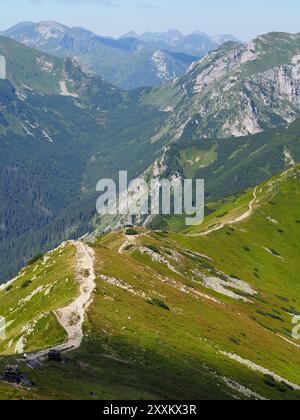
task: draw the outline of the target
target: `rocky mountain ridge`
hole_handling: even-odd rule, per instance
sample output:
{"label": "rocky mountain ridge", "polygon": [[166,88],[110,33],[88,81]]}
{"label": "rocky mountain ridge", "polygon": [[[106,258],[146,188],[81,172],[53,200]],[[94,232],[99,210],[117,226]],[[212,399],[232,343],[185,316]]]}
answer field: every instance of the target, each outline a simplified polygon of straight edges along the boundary
{"label": "rocky mountain ridge", "polygon": [[170,84],[150,93],[149,102],[160,106],[169,113],[168,124],[164,127],[162,135],[167,128],[173,135],[174,139],[179,139],[185,131],[189,131],[191,136],[208,137],[217,137],[242,136],[259,133],[264,130],[294,121],[300,114],[299,86],[300,74],[300,35],[282,34],[273,33],[260,37],[246,45],[231,43],[225,44],[209,54],[201,60],[192,64],[185,76],[176,80]]}

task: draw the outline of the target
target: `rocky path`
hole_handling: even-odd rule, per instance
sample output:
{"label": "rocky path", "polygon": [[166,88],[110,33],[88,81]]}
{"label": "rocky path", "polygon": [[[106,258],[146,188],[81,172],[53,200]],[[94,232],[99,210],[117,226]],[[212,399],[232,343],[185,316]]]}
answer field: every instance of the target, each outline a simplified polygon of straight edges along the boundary
{"label": "rocky path", "polygon": [[239,223],[245,220],[251,216],[253,212],[254,206],[257,199],[257,190],[258,188],[256,187],[253,194],[253,198],[249,204],[249,207],[247,211],[241,215],[231,220],[222,223],[207,231],[197,234],[193,234],[187,235],[192,237],[207,236],[212,233],[220,230],[224,228],[225,226],[232,225]]}
{"label": "rocky path", "polygon": [[57,310],[55,313],[59,322],[66,331],[68,335],[68,342],[63,346],[66,348],[72,347],[74,349],[80,347],[83,337],[83,331],[82,329],[85,317],[85,313],[91,302],[93,292],[95,288],[95,280],[96,278],[94,270],[94,251],[88,246],[82,242],[73,242],[77,250],[77,265],[76,274],[80,287],[80,294],[78,298],[67,307]]}
{"label": "rocky path", "polygon": [[[77,258],[76,277],[79,283],[80,289],[80,296],[65,308],[61,308],[55,311],[55,314],[60,324],[65,330],[68,336],[68,341],[61,345],[50,348],[52,349],[62,351],[73,350],[79,348],[82,342],[83,336],[83,325],[85,318],[86,311],[92,301],[92,296],[96,285],[95,283],[96,277],[94,269],[94,260],[95,256],[92,248],[82,242],[74,241],[71,243],[76,247],[77,253]],[[42,358],[48,354],[49,348],[35,355],[35,357]]]}

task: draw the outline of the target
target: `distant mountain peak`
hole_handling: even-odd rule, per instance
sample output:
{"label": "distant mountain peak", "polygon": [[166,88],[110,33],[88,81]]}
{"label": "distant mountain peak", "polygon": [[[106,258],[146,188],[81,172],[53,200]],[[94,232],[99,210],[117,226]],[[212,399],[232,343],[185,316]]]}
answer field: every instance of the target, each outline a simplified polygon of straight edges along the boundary
{"label": "distant mountain peak", "polygon": [[179,30],[175,29],[171,29],[166,32],[166,33],[170,35],[175,35],[183,37],[183,35]]}
{"label": "distant mountain peak", "polygon": [[196,32],[191,33],[191,35],[198,35],[203,36],[209,38],[211,38],[208,34],[202,31],[198,30],[194,31]]}
{"label": "distant mountain peak", "polygon": [[38,24],[36,29],[38,33],[42,36],[42,38],[46,40],[52,38],[58,38],[63,35],[64,35],[68,28],[56,22],[52,21],[43,21]]}
{"label": "distant mountain peak", "polygon": [[212,40],[217,43],[216,44],[220,45],[226,42],[230,42],[228,41],[235,42],[241,42],[238,38],[231,34],[220,34],[212,37]]}
{"label": "distant mountain peak", "polygon": [[287,124],[300,117],[300,103],[299,99],[300,85],[299,71],[300,67],[300,34],[296,35],[281,33],[273,33],[261,36],[246,44],[231,42],[223,44],[208,54],[201,60],[192,64],[186,75],[176,81],[169,88],[170,93],[166,93],[165,86],[162,95],[158,92],[156,97],[175,98],[158,104],[163,108],[174,109],[169,118],[168,132],[174,132],[174,139],[178,139],[185,135],[185,130],[190,137],[193,128],[195,137],[239,137],[256,134],[268,129],[275,128],[280,125]]}
{"label": "distant mountain peak", "polygon": [[166,45],[159,47],[165,49],[169,48],[191,55],[198,56],[202,56],[213,49],[229,41],[236,42],[240,42],[234,35],[228,34],[222,34],[214,36],[211,36],[202,31],[198,30],[187,35],[184,35],[179,31],[175,29],[171,29],[165,32],[145,32],[136,39],[146,42],[156,42],[157,44]]}
{"label": "distant mountain peak", "polygon": [[[167,81],[185,74],[191,63],[197,61],[209,52],[218,47],[219,43],[212,40],[210,36],[200,31],[190,35],[186,36],[176,29],[171,29],[165,32],[146,32],[141,35],[132,30],[118,39],[100,36],[82,27],[68,27],[51,19],[39,22],[23,22],[5,31],[3,35],[22,43],[27,46],[62,58],[71,57],[76,57],[86,66],[112,83],[124,89],[132,89],[147,86],[158,86]],[[158,51],[164,51],[164,54],[159,54],[159,58],[154,54]]]}
{"label": "distant mountain peak", "polygon": [[38,22],[38,25],[49,26],[47,27],[58,28],[67,28],[66,26],[56,21],[52,20],[46,20]]}
{"label": "distant mountain peak", "polygon": [[120,39],[133,38],[134,38],[138,39],[139,37],[139,36],[135,31],[131,31],[129,32],[124,35],[120,37]]}

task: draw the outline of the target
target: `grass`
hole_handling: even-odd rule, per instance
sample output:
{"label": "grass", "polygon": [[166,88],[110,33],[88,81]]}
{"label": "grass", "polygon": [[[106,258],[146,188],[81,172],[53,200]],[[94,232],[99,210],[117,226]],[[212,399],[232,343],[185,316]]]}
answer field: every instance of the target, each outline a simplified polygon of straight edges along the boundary
{"label": "grass", "polygon": [[[22,396],[27,398],[74,399],[221,399],[244,398],[241,394],[228,388],[223,378],[228,378],[266,398],[291,400],[300,399],[300,394],[271,376],[255,372],[227,357],[223,352],[232,353],[259,365],[294,383],[300,384],[299,354],[293,345],[282,339],[280,335],[292,341],[290,334],[292,328],[290,311],[299,311],[299,283],[296,276],[299,271],[299,244],[300,225],[296,223],[300,190],[297,170],[262,185],[252,216],[232,228],[226,227],[205,237],[163,232],[147,232],[140,228],[136,229],[136,241],[122,255],[117,252],[126,239],[122,232],[114,232],[98,239],[94,245],[95,256],[96,288],[93,301],[88,311],[84,328],[85,336],[83,344],[77,351],[68,354],[69,362],[63,365],[46,364],[44,372],[30,372],[30,377],[39,385],[28,395],[25,390],[10,391],[9,387],[0,384],[0,396],[9,398]],[[205,287],[197,272],[227,281],[230,276],[248,283],[257,293],[254,297],[243,291],[236,292],[248,298],[250,303],[235,300]],[[225,215],[217,219],[222,221],[244,212],[253,194],[250,190],[244,196],[217,207],[215,214],[210,215],[203,228],[217,220],[216,215]],[[105,282],[102,275],[114,278],[129,286],[127,290]],[[66,260],[72,265],[72,249],[68,249],[59,270],[66,270]],[[6,297],[12,294],[15,302],[20,289],[17,282]],[[160,250],[153,255],[140,252],[140,247]],[[284,261],[264,249],[276,249]],[[284,227],[284,235],[277,232],[280,226]],[[277,220],[276,224],[269,222],[268,217]],[[45,329],[43,323],[39,328],[40,332]],[[6,362],[0,359],[0,368]],[[276,201],[275,207],[269,201]],[[52,279],[57,272],[51,272]],[[199,227],[194,231],[199,234]]]}
{"label": "grass", "polygon": [[7,325],[6,340],[0,342],[0,354],[12,354],[17,351],[18,345],[23,338],[26,340],[23,347],[24,352],[45,348],[64,342],[66,338],[66,333],[59,324],[53,312],[54,310],[68,305],[79,293],[79,287],[75,278],[74,270],[75,264],[75,250],[72,244],[51,253],[44,259],[39,259],[24,269],[16,280],[7,287],[3,286],[0,291],[0,300],[1,316],[5,317]]}
{"label": "grass", "polygon": [[197,172],[199,168],[203,168],[207,167],[211,165],[216,161],[217,157],[217,149],[215,145],[208,151],[198,150],[197,148],[193,147],[189,149],[183,150],[180,155],[180,161],[182,168],[183,166],[185,176],[190,179],[194,179]]}

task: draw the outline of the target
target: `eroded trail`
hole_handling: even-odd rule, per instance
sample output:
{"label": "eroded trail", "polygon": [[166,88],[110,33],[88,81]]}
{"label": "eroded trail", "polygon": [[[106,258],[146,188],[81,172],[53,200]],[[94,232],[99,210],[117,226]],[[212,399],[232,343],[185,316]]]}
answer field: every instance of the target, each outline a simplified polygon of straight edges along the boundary
{"label": "eroded trail", "polygon": [[55,313],[59,322],[66,331],[68,335],[68,342],[59,347],[61,350],[69,348],[75,349],[80,347],[83,337],[83,325],[85,318],[85,313],[92,300],[92,295],[95,288],[95,280],[96,278],[94,270],[94,260],[95,256],[92,248],[82,242],[73,242],[73,243],[77,251],[77,263],[76,274],[80,287],[80,296],[68,306],[58,310]]}
{"label": "eroded trail", "polygon": [[[92,301],[92,296],[95,289],[96,283],[95,284],[96,277],[94,269],[94,263],[95,255],[93,249],[82,242],[76,241],[69,241],[76,247],[77,255],[76,277],[80,287],[80,293],[77,299],[66,307],[56,310],[55,314],[59,323],[66,330],[69,339],[63,344],[50,348],[52,349],[61,351],[72,350],[79,348],[82,342],[83,336],[83,327],[86,311],[91,303]],[[45,349],[34,356],[42,358],[48,354],[49,349]]]}
{"label": "eroded trail", "polygon": [[192,237],[207,236],[212,233],[218,231],[222,229],[226,226],[233,225],[241,222],[245,220],[251,216],[253,212],[255,201],[256,203],[257,197],[257,190],[258,188],[256,187],[253,194],[253,198],[249,204],[249,207],[247,211],[241,215],[231,220],[224,222],[217,226],[207,231],[197,234],[193,234],[187,235]]}

